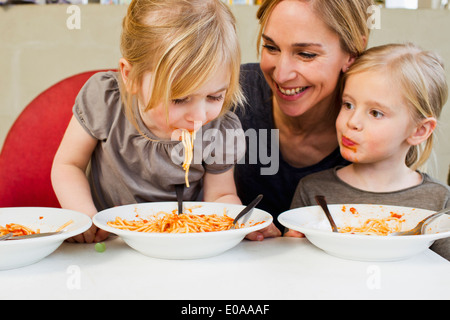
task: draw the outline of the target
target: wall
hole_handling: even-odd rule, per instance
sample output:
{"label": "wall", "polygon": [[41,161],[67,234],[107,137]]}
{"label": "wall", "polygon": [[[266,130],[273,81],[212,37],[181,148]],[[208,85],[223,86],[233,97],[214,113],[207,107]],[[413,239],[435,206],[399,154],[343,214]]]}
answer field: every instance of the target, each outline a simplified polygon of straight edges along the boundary
{"label": "wall", "polygon": [[[72,12],[67,13],[68,5],[26,5],[6,7],[0,7],[0,90],[0,147],[13,122],[26,105],[44,89],[66,77],[83,71],[106,68],[116,68],[120,56],[119,43],[121,20],[126,11],[126,6],[114,5],[99,5],[92,4],[79,6],[81,19],[79,29],[69,29]],[[381,29],[373,31],[369,44],[371,46],[391,42],[414,41],[425,48],[438,51],[450,65],[450,47],[448,30],[450,30],[450,10],[410,10],[382,9],[381,14]],[[243,54],[243,62],[257,61],[256,48],[257,21],[255,17],[257,6],[235,6],[231,8],[238,19],[238,28]],[[431,174],[444,181],[449,169],[450,157],[450,106],[448,102],[441,117],[439,140],[435,149],[436,163],[431,163]],[[450,80],[450,68],[446,73]]]}

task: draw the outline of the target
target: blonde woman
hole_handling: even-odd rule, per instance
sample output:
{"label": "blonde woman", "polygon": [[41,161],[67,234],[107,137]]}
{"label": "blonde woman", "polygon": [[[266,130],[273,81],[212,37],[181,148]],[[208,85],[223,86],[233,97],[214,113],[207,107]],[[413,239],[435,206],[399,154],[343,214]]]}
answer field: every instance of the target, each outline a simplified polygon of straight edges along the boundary
{"label": "blonde woman", "polygon": [[[414,44],[391,44],[369,49],[351,66],[344,78],[345,84],[342,96],[342,107],[336,122],[337,134],[342,156],[353,163],[345,167],[338,167],[308,176],[300,181],[292,203],[292,208],[315,205],[314,195],[324,194],[329,203],[368,203],[414,207],[437,211],[450,206],[450,188],[419,170],[426,162],[432,150],[435,130],[439,116],[448,96],[448,90],[444,67],[440,59],[435,53],[422,50]],[[448,240],[438,240],[433,248],[446,258],[450,260],[450,248]]]}
{"label": "blonde woman", "polygon": [[[219,0],[134,0],[129,6],[123,25],[121,40],[122,57],[119,62],[119,73],[107,72],[94,75],[85,85],[78,96],[73,110],[74,114],[54,161],[52,172],[52,180],[55,191],[62,207],[84,212],[91,217],[99,210],[132,203],[159,201],[172,201],[176,199],[175,185],[187,183],[190,188],[185,188],[184,199],[241,203],[236,193],[233,175],[233,165],[242,155],[237,145],[225,148],[223,138],[226,130],[242,131],[239,119],[228,109],[242,103],[243,97],[239,84],[240,52],[235,27],[235,20],[228,7]],[[105,232],[92,227],[89,231],[75,238],[77,242],[101,241],[107,236]],[[183,163],[183,154],[192,156]],[[189,137],[180,141],[182,135]],[[215,152],[204,152],[208,148]],[[224,156],[218,160],[218,154]]]}
{"label": "blonde woman", "polygon": [[[340,156],[335,127],[336,116],[339,110],[338,93],[339,83],[342,76],[357,57],[365,50],[369,35],[368,24],[371,0],[263,0],[258,13],[260,27],[258,48],[260,49],[260,63],[244,65],[242,69],[242,85],[248,102],[239,116],[245,131],[252,129],[258,132],[259,142],[249,141],[245,162],[236,166],[235,177],[239,195],[244,204],[260,193],[266,195],[258,207],[269,211],[275,218],[276,226],[251,235],[252,239],[261,240],[265,237],[280,235],[281,228],[276,219],[279,213],[289,209],[298,181],[306,175],[342,164],[348,163]],[[260,146],[255,149],[252,144]],[[267,167],[272,168],[267,173]]]}

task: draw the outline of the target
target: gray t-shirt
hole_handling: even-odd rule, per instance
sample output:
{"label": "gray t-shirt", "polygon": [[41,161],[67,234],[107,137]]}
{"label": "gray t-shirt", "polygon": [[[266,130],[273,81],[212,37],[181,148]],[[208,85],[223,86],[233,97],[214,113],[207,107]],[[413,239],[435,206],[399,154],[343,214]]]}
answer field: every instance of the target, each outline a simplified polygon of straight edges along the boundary
{"label": "gray t-shirt", "polygon": [[[184,149],[181,141],[162,140],[155,136],[144,124],[138,113],[136,119],[139,127],[146,137],[139,133],[126,116],[121,98],[117,72],[99,72],[88,80],[77,97],[73,110],[75,116],[84,129],[93,137],[99,141],[92,155],[88,177],[95,205],[100,210],[120,205],[135,203],[176,200],[175,185],[185,183],[185,172],[182,167],[184,156]],[[194,156],[189,172],[190,187],[185,189],[184,200],[201,200],[202,180],[205,173],[219,174],[231,169],[234,165],[245,153],[245,139],[238,117],[229,112],[205,125],[197,133],[194,143]]]}
{"label": "gray t-shirt", "polygon": [[[355,188],[345,182],[338,177],[336,171],[342,167],[337,167],[310,175],[300,180],[292,201],[291,208],[318,205],[314,199],[315,195],[324,195],[329,204],[342,204],[346,203],[361,204],[379,204],[412,207],[435,211],[450,207],[450,188],[426,174],[422,172],[422,183],[416,186],[392,192],[370,192]],[[450,238],[435,241],[435,244],[430,248],[435,251],[450,261]]]}

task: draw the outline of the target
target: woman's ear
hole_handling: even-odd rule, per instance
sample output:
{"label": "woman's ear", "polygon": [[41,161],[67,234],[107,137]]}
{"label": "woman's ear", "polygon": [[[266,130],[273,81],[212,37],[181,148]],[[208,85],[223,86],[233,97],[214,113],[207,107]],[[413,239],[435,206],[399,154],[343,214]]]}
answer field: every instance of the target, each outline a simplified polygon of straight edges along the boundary
{"label": "woman's ear", "polygon": [[348,60],[345,62],[342,68],[342,72],[344,73],[347,72],[350,67],[355,61],[356,60],[356,56],[353,54],[349,54]]}
{"label": "woman's ear", "polygon": [[411,134],[407,140],[407,142],[411,145],[418,145],[427,140],[433,132],[435,129],[437,125],[437,119],[433,117],[429,117],[424,119],[423,119],[415,129],[413,133]]}
{"label": "woman's ear", "polygon": [[130,63],[124,58],[122,56],[119,61],[119,70],[125,87],[129,93],[132,93],[132,91],[130,87],[129,75],[132,67]]}

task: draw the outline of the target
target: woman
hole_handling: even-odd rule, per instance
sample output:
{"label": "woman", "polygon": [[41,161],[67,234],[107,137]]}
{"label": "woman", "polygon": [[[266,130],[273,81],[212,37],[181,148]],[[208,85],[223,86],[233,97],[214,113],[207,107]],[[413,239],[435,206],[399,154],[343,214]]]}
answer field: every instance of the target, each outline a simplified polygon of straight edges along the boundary
{"label": "woman", "polygon": [[237,111],[248,138],[248,146],[246,156],[236,168],[235,175],[238,193],[243,203],[248,203],[259,193],[266,195],[259,207],[273,214],[275,224],[259,233],[254,233],[247,238],[261,241],[264,237],[279,236],[281,227],[276,220],[279,213],[289,209],[296,186],[301,178],[309,174],[339,165],[348,164],[340,155],[336,134],[335,122],[340,106],[338,94],[341,76],[365,49],[369,38],[368,9],[373,4],[372,0],[264,0],[257,14],[260,24],[260,31],[258,41],[258,51],[262,43],[260,63],[242,66],[242,84],[247,100],[244,111]]}

